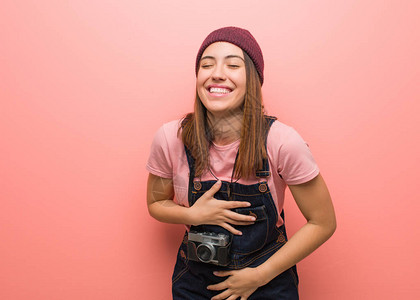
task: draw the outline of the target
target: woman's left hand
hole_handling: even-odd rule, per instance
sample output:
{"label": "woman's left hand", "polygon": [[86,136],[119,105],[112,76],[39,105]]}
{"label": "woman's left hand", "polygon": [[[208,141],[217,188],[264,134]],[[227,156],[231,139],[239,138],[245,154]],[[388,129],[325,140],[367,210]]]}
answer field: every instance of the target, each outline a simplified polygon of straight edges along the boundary
{"label": "woman's left hand", "polygon": [[256,289],[262,285],[261,273],[255,268],[245,268],[240,270],[224,271],[213,272],[217,276],[223,277],[230,276],[225,280],[217,284],[213,285],[209,285],[207,288],[210,290],[225,290],[217,295],[211,298],[211,300],[217,300],[222,299],[231,300],[235,300],[240,297],[241,300],[246,300]]}

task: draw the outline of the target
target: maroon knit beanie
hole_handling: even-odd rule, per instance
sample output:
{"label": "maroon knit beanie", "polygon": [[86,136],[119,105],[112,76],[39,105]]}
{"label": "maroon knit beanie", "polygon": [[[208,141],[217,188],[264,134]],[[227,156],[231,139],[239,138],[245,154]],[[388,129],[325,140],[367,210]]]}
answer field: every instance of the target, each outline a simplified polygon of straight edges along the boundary
{"label": "maroon knit beanie", "polygon": [[253,62],[259,76],[261,84],[262,86],[264,78],[263,74],[264,66],[264,62],[262,52],[257,42],[248,30],[243,29],[236,27],[225,27],[216,30],[210,33],[203,42],[198,52],[196,60],[196,76],[199,70],[200,60],[203,53],[208,46],[212,43],[222,41],[231,43],[239,47],[246,52]]}

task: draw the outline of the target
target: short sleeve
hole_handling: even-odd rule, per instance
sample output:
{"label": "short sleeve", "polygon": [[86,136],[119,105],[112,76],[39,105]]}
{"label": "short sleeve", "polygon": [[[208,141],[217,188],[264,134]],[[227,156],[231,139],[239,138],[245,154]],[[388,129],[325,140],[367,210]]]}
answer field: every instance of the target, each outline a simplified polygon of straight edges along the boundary
{"label": "short sleeve", "polygon": [[146,169],[151,173],[157,176],[164,178],[173,178],[173,168],[169,153],[169,148],[164,126],[161,126],[155,135],[152,143],[149,157],[146,165]]}
{"label": "short sleeve", "polygon": [[288,127],[287,133],[283,137],[279,151],[278,164],[278,172],[285,182],[286,184],[291,185],[301,184],[307,182],[316,177],[319,173],[319,169],[311,152],[309,146],[298,133],[294,128]]}

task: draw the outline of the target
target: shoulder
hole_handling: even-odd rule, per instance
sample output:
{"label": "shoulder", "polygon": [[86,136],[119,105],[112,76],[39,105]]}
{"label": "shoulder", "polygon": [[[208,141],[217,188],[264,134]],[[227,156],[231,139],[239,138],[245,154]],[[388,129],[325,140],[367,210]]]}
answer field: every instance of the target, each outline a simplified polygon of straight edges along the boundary
{"label": "shoulder", "polygon": [[178,120],[173,120],[165,123],[160,127],[158,131],[161,131],[167,135],[172,135],[175,133],[177,136],[178,132],[178,131],[181,125],[182,119],[176,119]]}
{"label": "shoulder", "polygon": [[272,155],[284,157],[287,156],[292,157],[298,157],[301,155],[310,155],[309,145],[299,133],[292,127],[281,122],[276,120],[272,125],[268,134],[267,139],[267,148],[268,152]]}
{"label": "shoulder", "polygon": [[156,131],[155,136],[155,140],[157,140],[162,142],[171,143],[175,142],[179,140],[178,133],[182,120],[183,119],[178,119],[180,120],[173,120],[165,123]]}
{"label": "shoulder", "polygon": [[298,140],[302,139],[298,132],[292,127],[281,122],[277,120],[275,120],[272,125],[268,133],[267,138],[267,145],[276,145],[280,148],[283,144],[292,142],[298,139]]}
{"label": "shoulder", "polygon": [[152,144],[152,151],[157,149],[161,149],[170,153],[179,151],[183,149],[183,145],[181,137],[178,133],[180,126],[182,120],[175,120],[162,124],[155,133]]}
{"label": "shoulder", "polygon": [[283,134],[288,132],[293,129],[292,127],[276,119],[272,124],[270,129],[269,134],[274,132],[275,133],[283,133]]}
{"label": "shoulder", "polygon": [[319,169],[312,154],[308,144],[294,128],[276,120],[273,124],[269,132],[267,139],[267,148],[269,157],[273,165],[276,167],[277,171],[288,185],[304,183],[314,178],[319,173]]}
{"label": "shoulder", "polygon": [[175,120],[163,124],[156,132],[152,143],[149,158],[147,164],[147,170],[153,174],[165,178],[172,178],[174,170],[179,164],[179,158],[183,156],[184,147],[181,139],[178,135],[180,120]]}

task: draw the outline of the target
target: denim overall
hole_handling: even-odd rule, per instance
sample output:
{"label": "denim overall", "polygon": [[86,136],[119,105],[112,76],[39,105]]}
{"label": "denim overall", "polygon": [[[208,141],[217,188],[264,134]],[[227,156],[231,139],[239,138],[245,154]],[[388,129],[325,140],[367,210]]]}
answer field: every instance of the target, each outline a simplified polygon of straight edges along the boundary
{"label": "denim overall", "polygon": [[[251,225],[233,226],[242,232],[241,236],[233,235],[222,227],[214,225],[207,225],[191,226],[191,230],[221,233],[231,236],[230,262],[226,267],[189,260],[187,254],[188,233],[186,232],[178,252],[177,259],[172,278],[172,291],[174,300],[194,300],[209,299],[223,291],[209,291],[206,286],[224,281],[227,277],[218,277],[213,275],[213,271],[234,270],[250,267],[256,267],[263,263],[287,242],[287,238],[284,224],[277,228],[278,213],[266,180],[270,175],[268,160],[266,158],[263,163],[263,169],[256,172],[256,176],[260,179],[259,184],[245,185],[234,182],[223,181],[220,189],[213,197],[217,199],[231,201],[245,201],[252,203],[250,207],[233,209],[235,212],[256,217],[255,223]],[[288,299],[299,299],[298,292],[298,279],[296,265],[274,278],[267,284],[257,289],[248,299],[253,300]],[[185,148],[190,171],[189,181],[188,198],[190,206],[217,182],[216,180],[202,181],[194,181],[194,159],[187,148]],[[275,118],[266,116],[267,127],[266,136]],[[284,215],[282,210],[281,215],[284,220]]]}

